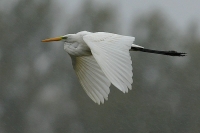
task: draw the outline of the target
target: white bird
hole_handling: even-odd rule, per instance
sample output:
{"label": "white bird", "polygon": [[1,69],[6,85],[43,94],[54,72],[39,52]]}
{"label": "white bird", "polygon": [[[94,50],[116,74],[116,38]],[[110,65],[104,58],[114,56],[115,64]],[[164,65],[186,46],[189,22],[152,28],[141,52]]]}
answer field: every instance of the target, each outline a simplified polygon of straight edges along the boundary
{"label": "white bird", "polygon": [[140,46],[133,44],[135,38],[130,36],[126,36],[110,33],[102,32],[98,32],[94,33],[85,31],[81,31],[76,34],[69,34],[59,37],[42,40],[42,42],[59,41],[64,41],[64,50],[66,50],[71,57],[72,61],[73,67],[79,79],[82,86],[87,94],[94,102],[99,104],[104,103],[104,99],[107,100],[110,90],[109,88],[112,82],[113,85],[124,93],[127,93],[129,88],[131,91],[132,87],[131,84],[133,83],[132,76],[133,76],[132,69],[132,63],[130,54],[128,50],[146,52],[160,54],[175,56],[185,56],[185,53],[179,53],[175,51],[161,51],[146,49]]}

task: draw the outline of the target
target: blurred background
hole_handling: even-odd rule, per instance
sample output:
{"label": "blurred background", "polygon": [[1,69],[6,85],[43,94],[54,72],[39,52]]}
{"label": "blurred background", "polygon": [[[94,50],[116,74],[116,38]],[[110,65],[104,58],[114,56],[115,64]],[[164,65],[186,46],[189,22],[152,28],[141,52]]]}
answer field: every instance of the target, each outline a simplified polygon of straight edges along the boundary
{"label": "blurred background", "polygon": [[[163,0],[128,0],[124,1],[118,0],[53,0],[1,0],[0,3],[0,111],[0,133],[59,133],[63,132],[72,133],[122,133],[120,132],[129,133],[200,133],[200,127],[200,39],[200,34],[199,30],[200,22],[200,0],[175,0],[171,1]],[[136,44],[152,49],[167,50],[175,50],[188,53],[187,57],[173,57],[142,53],[138,52],[131,52],[133,64],[133,89],[128,94],[124,94],[111,85],[111,92],[109,96],[109,100],[102,105],[97,105],[89,98],[80,85],[71,64],[71,60],[68,54],[64,51],[62,42],[50,43],[41,43],[42,39],[81,31],[85,30],[93,32],[102,31],[132,36],[136,37]]]}

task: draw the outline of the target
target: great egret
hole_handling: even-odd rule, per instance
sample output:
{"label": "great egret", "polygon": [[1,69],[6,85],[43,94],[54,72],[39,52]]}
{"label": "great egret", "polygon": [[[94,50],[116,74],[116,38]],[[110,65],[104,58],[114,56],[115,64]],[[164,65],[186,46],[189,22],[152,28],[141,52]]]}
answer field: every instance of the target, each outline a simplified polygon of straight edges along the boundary
{"label": "great egret", "polygon": [[175,51],[162,51],[146,49],[144,47],[133,44],[135,38],[133,37],[120,35],[111,33],[101,32],[94,33],[85,31],[81,31],[76,34],[69,34],[59,37],[42,40],[42,42],[60,41],[64,41],[64,50],[66,50],[71,57],[72,61],[73,67],[79,79],[82,86],[87,94],[94,102],[99,104],[104,103],[104,99],[106,100],[108,99],[108,95],[110,91],[109,87],[110,87],[111,83],[117,88],[123,92],[127,93],[129,88],[131,91],[132,87],[131,84],[133,83],[132,76],[133,76],[132,69],[132,63],[130,55],[129,50],[134,51],[139,51],[160,54],[174,56],[185,56],[185,53],[179,53]]}

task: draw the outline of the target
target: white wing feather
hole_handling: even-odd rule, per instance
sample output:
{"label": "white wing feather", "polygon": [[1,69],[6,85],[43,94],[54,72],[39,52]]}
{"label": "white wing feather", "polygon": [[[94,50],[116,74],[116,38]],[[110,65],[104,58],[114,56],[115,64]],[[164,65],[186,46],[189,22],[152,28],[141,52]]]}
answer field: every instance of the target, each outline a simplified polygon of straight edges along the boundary
{"label": "white wing feather", "polygon": [[86,34],[83,38],[87,45],[90,47],[92,54],[106,76],[111,82],[116,87],[123,92],[128,92],[128,88],[132,89],[131,83],[133,82],[132,77],[133,73],[132,72],[132,63],[130,55],[129,50],[131,47],[135,38],[134,37],[124,36],[119,35],[110,33],[99,32],[95,33],[94,33],[87,35]]}
{"label": "white wing feather", "polygon": [[96,61],[92,55],[90,56],[75,57],[74,66],[74,68],[82,86],[86,92],[89,97],[96,103],[101,104],[99,103],[104,103],[104,99],[108,100],[108,94],[110,93],[110,89],[109,88],[111,84],[107,77],[105,75]]}

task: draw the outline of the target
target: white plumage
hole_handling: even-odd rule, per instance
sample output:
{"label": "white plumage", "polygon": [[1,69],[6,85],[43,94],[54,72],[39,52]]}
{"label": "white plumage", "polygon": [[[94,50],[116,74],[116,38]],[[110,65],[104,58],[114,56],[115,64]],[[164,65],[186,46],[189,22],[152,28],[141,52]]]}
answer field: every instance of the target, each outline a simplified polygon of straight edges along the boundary
{"label": "white plumage", "polygon": [[43,40],[43,42],[56,41],[62,40],[65,42],[64,49],[69,53],[72,58],[74,69],[79,79],[82,86],[89,97],[95,102],[99,104],[104,103],[104,99],[108,100],[108,95],[110,91],[109,87],[110,87],[111,83],[117,88],[123,92],[128,92],[128,89],[132,89],[131,83],[133,83],[132,76],[133,76],[132,69],[132,63],[129,51],[132,47],[138,47],[142,48],[143,47],[133,44],[135,39],[134,37],[118,35],[116,34],[101,32],[94,33],[83,31],[76,34],[70,34],[55,38]]}
{"label": "white plumage", "polygon": [[76,58],[76,64],[74,68],[79,79],[81,84],[88,95],[93,101],[99,104],[102,103],[104,103],[104,99],[108,100],[108,95],[110,91],[109,86],[110,88],[111,83],[103,72],[98,64],[92,55],[91,56],[77,57]]}
{"label": "white plumage", "polygon": [[129,50],[145,52],[159,54],[173,56],[185,56],[187,53],[180,53],[176,51],[162,51],[156,50],[146,49],[138,45],[133,44],[135,39],[134,37],[118,35],[117,34],[101,32],[94,33],[83,31],[76,34],[70,34],[59,37],[42,40],[42,42],[58,41],[63,40],[64,42],[64,49],[68,52],[72,59],[72,63],[75,71],[79,79],[82,86],[86,92],[89,97],[95,102],[99,104],[104,103],[104,99],[108,100],[108,95],[110,91],[109,87],[110,87],[111,83],[117,88],[123,92],[128,92],[128,89],[132,89],[131,83],[133,83],[132,76],[133,76],[132,69],[132,63],[130,55]]}

